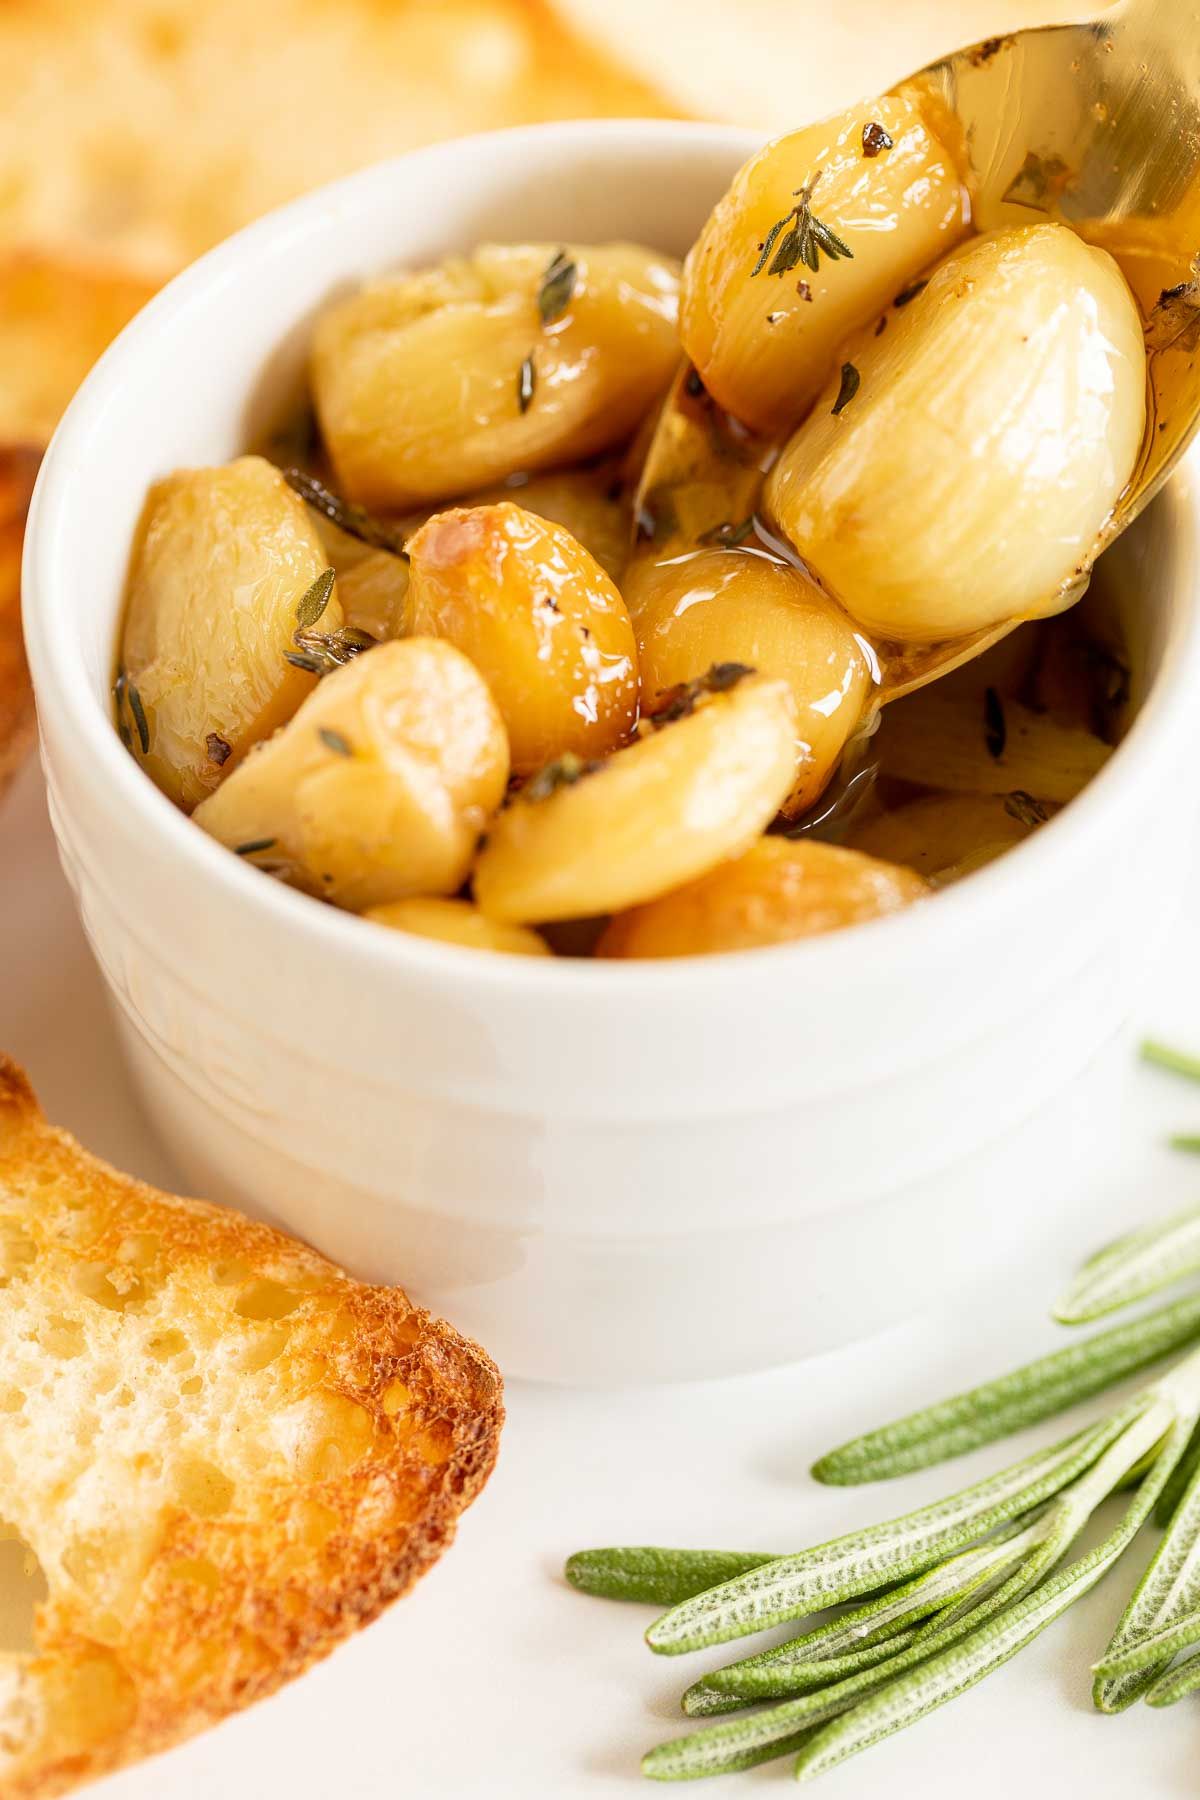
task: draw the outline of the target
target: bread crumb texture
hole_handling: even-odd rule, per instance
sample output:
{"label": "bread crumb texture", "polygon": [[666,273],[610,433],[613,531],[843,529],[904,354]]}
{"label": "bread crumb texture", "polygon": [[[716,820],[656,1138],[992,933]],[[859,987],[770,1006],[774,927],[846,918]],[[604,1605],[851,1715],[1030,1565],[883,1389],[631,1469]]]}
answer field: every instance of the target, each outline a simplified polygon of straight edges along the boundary
{"label": "bread crumb texture", "polygon": [[116,1173],[45,1122],[23,1072],[0,1056],[0,1797],[61,1795],[83,1781],[177,1741],[273,1691],[372,1618],[435,1561],[493,1466],[503,1414],[499,1373],[481,1349],[411,1304],[401,1289],[363,1285],[296,1240],[216,1206],[168,1196]]}

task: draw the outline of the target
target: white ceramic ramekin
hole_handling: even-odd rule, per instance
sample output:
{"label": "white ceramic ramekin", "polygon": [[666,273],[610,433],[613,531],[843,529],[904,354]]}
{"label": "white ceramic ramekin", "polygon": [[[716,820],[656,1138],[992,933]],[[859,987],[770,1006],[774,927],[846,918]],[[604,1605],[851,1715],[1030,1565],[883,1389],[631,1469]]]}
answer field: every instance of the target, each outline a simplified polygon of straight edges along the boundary
{"label": "white ceramic ramekin", "polygon": [[364,1274],[398,1280],[484,1340],[510,1374],[564,1381],[640,1380],[729,1372],[790,1360],[876,1328],[1022,1249],[1086,1177],[1077,1075],[1126,1012],[1144,961],[1176,893],[1200,717],[1197,504],[1185,472],[1118,549],[1147,619],[1149,690],[1131,736],[1083,797],[1005,860],[920,909],[834,937],[743,955],[638,966],[493,957],[383,931],[302,897],[245,867],[171,808],[122,749],[110,723],[108,695],[128,547],[148,483],[167,471],[236,454],[296,380],[312,312],[356,277],[495,239],[638,239],[681,253],[754,138],[738,131],[669,122],[552,125],[448,144],[370,169],[264,219],[186,272],[130,325],[78,394],[45,460],[27,535],[25,615],[54,824],[87,932],[115,999],[130,1058],[152,1117],[196,1189],[273,1216]]}

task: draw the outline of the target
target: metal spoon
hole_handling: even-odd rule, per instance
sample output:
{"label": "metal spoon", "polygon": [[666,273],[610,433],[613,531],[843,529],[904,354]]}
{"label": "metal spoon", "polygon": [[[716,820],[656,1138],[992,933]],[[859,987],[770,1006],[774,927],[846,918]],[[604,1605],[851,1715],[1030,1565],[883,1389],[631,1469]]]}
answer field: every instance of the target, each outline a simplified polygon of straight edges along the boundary
{"label": "metal spoon", "polygon": [[[947,56],[896,85],[893,92],[916,100],[939,121],[939,134],[957,141],[976,228],[981,231],[1026,223],[1038,215],[1061,221],[1115,256],[1138,302],[1146,325],[1149,383],[1146,436],[1136,471],[1089,553],[1076,590],[1083,594],[1094,559],[1135,519],[1170,474],[1200,427],[1200,0],[1124,0],[1087,22],[1026,30],[994,38]],[[749,512],[773,447],[742,432],[706,397],[685,368],[668,395],[643,468],[634,510],[641,541],[686,531],[691,538],[736,530]],[[878,699],[886,703],[925,685],[985,651],[1022,621],[930,646],[878,646],[884,676]]]}

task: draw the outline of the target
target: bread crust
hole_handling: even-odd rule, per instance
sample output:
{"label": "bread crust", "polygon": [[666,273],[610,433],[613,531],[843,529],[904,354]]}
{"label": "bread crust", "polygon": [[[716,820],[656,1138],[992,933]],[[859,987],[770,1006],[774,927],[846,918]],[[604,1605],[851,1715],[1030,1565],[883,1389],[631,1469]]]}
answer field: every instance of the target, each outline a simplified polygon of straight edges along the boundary
{"label": "bread crust", "polygon": [[[180,1336],[211,1329],[286,1334],[287,1344],[266,1372],[275,1410],[257,1425],[248,1399],[246,1425],[266,1439],[300,1407],[329,1435],[294,1469],[269,1468],[216,1506],[174,1500],[154,1518],[153,1547],[123,1608],[99,1603],[65,1575],[55,1544],[44,1549],[36,1521],[19,1520],[21,1534],[39,1555],[50,1592],[36,1614],[37,1652],[29,1659],[0,1654],[0,1671],[18,1697],[5,1713],[0,1680],[0,1746],[15,1733],[12,1719],[34,1721],[15,1756],[0,1758],[2,1800],[41,1800],[179,1741],[293,1679],[410,1587],[452,1541],[458,1517],[484,1485],[494,1464],[503,1416],[500,1375],[481,1348],[411,1304],[402,1290],[359,1283],[307,1246],[225,1208],[160,1193],[107,1167],[45,1121],[23,1071],[0,1055],[0,1226],[20,1230],[29,1260],[0,1288],[0,1317],[27,1281],[39,1313],[56,1319],[85,1272],[132,1269],[134,1330],[138,1330],[143,1291]],[[105,1465],[104,1413],[90,1454],[91,1467]],[[18,1428],[0,1402],[0,1444]],[[144,1382],[161,1383],[162,1368],[144,1359]],[[136,1390],[137,1363],[123,1377]],[[241,1395],[259,1377],[239,1377]]]}
{"label": "bread crust", "polygon": [[0,796],[25,755],[34,737],[34,705],[23,645],[20,611],[21,594],[20,573],[24,527],[41,453],[35,445],[0,445]]}

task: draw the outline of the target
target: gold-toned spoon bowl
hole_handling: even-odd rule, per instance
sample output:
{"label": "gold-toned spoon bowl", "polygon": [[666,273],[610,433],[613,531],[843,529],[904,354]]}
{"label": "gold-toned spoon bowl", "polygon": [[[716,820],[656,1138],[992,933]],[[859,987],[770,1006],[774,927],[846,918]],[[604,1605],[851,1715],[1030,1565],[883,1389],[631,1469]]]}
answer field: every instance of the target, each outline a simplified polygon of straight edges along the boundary
{"label": "gold-toned spoon bowl", "polygon": [[[1200,425],[1200,7],[1195,0],[1127,0],[1095,19],[995,37],[945,57],[896,85],[894,95],[914,101],[956,151],[976,232],[1050,221],[1065,225],[1115,257],[1135,297],[1145,326],[1148,374],[1147,427],[1136,467],[1070,585],[1054,602],[1059,608],[1085,591],[1094,559],[1139,515],[1184,453]],[[743,433],[712,403],[685,367],[669,396],[643,466],[635,510],[640,542],[678,546],[740,530],[775,446]],[[878,698],[886,702],[912,692],[987,649],[1023,620],[1016,619],[938,644],[876,645],[883,676]]]}

